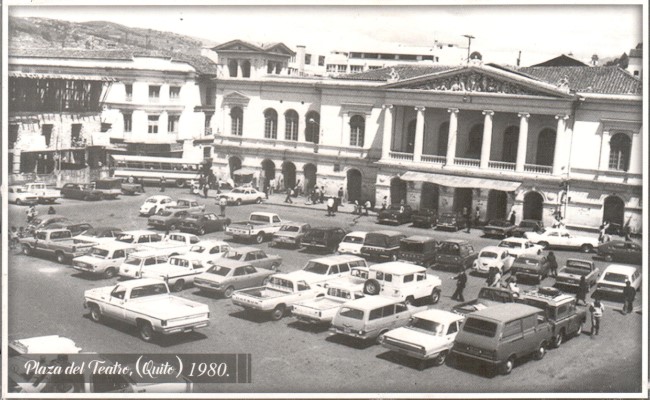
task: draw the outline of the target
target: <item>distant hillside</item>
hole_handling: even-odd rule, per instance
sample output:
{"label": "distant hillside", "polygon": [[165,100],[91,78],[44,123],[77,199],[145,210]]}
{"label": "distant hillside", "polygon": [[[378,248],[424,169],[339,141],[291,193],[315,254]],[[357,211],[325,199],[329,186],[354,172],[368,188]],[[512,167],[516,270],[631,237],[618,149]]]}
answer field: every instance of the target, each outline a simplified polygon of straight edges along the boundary
{"label": "distant hillside", "polygon": [[114,49],[133,50],[138,49],[170,51],[198,55],[204,46],[210,46],[215,44],[200,39],[168,32],[147,29],[133,28],[114,23],[101,21],[83,22],[73,22],[60,20],[40,18],[16,18],[10,16],[8,30],[10,48],[54,48],[101,50]]}

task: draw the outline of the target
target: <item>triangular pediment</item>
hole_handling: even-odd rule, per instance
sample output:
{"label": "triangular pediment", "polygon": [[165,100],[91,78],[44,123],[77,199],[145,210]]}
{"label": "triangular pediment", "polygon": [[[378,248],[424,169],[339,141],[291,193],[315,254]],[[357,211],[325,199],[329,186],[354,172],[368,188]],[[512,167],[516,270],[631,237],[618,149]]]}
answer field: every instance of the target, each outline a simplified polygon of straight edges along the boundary
{"label": "triangular pediment", "polygon": [[539,96],[566,98],[573,97],[569,92],[568,84],[552,85],[509,70],[482,65],[480,66],[466,66],[404,80],[399,80],[399,76],[391,75],[392,82],[385,87],[399,89],[409,89],[438,92],[479,93],[486,93]]}
{"label": "triangular pediment", "polygon": [[264,52],[264,49],[251,43],[246,42],[242,40],[236,39],[238,40],[233,40],[216,46],[212,48],[213,51],[218,52],[230,51],[245,52]]}
{"label": "triangular pediment", "polygon": [[247,96],[239,92],[235,91],[234,91],[227,94],[223,96],[223,101],[225,104],[234,105],[239,105],[246,106],[250,101],[250,97]]}
{"label": "triangular pediment", "polygon": [[296,55],[296,52],[293,51],[287,46],[283,43],[277,43],[264,48],[267,52],[292,56]]}

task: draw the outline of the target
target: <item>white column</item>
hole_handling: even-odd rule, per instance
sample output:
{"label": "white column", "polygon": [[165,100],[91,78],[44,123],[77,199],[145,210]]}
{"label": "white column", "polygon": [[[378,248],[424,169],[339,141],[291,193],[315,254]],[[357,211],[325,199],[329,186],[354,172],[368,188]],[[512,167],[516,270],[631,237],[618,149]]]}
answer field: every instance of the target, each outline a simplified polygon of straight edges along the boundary
{"label": "white column", "polygon": [[384,123],[383,127],[382,150],[382,159],[389,159],[392,143],[393,117],[393,105],[388,104],[381,106],[384,110]]}
{"label": "white column", "polygon": [[451,108],[447,110],[450,114],[449,128],[448,137],[448,144],[446,158],[446,165],[453,165],[455,157],[456,149],[457,134],[458,122],[458,115],[459,109]]}
{"label": "white column", "polygon": [[237,77],[241,78],[242,76],[243,78],[243,72],[241,62],[240,60],[237,60]]}
{"label": "white column", "polygon": [[566,127],[566,120],[568,119],[568,115],[558,115],[554,117],[558,120],[557,124],[556,139],[555,143],[553,164],[552,173],[554,175],[559,175],[563,172],[561,168],[563,163],[561,159],[562,154],[562,150],[564,139]]}
{"label": "white column", "polygon": [[636,174],[640,174],[643,173],[643,163],[642,154],[643,138],[641,135],[641,131],[637,133],[632,133],[632,139],[631,144],[629,165],[628,172]]}
{"label": "white column", "polygon": [[488,110],[483,111],[484,119],[484,126],[480,159],[480,168],[484,169],[488,168],[490,157],[491,143],[492,137],[493,119],[494,111]]}
{"label": "white column", "polygon": [[416,122],[415,136],[414,141],[414,146],[413,161],[417,162],[421,162],[422,149],[423,145],[424,127],[424,115],[425,107],[419,106],[414,108],[417,111]]}
{"label": "white column", "polygon": [[515,171],[518,172],[524,172],[524,168],[526,160],[527,152],[528,128],[528,120],[531,114],[527,113],[519,113],[518,115],[520,119],[519,133],[517,151]]}
{"label": "white column", "polygon": [[611,135],[609,130],[603,130],[601,136],[600,150],[599,163],[599,170],[604,171],[608,170],[609,164],[610,143]]}

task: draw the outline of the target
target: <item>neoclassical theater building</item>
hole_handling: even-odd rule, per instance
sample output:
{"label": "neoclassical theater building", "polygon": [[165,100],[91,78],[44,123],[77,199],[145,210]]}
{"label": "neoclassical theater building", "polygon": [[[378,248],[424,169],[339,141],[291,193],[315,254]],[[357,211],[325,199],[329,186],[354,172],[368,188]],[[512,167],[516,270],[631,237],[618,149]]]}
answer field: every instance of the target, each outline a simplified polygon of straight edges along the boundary
{"label": "neoclassical theater building", "polygon": [[520,218],[540,219],[550,226],[557,211],[563,214],[569,227],[593,229],[604,220],[629,225],[635,233],[642,230],[642,111],[641,80],[618,67],[568,66],[559,65],[512,68],[473,60],[463,66],[396,66],[328,79],[283,76],[271,72],[284,68],[294,54],[283,45],[264,49],[238,40],[214,48],[221,70],[216,81],[215,113],[210,126],[215,134],[213,165],[225,176],[242,167],[259,171],[260,186],[273,179],[281,188],[299,185],[309,192],[317,184],[333,195],[342,186],[348,200],[367,200],[380,204],[386,195],[390,203],[405,202],[415,208],[434,208],[441,212],[478,207],[483,220],[506,217],[513,209]]}

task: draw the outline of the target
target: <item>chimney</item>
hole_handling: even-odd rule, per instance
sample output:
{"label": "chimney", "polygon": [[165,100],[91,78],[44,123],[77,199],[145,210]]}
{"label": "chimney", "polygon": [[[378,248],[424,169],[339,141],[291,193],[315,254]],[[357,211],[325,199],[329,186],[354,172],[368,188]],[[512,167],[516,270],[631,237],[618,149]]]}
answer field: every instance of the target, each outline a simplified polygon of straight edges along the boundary
{"label": "chimney", "polygon": [[305,59],[306,49],[305,45],[296,45],[297,49],[296,60],[298,64],[298,73],[299,77],[304,75],[305,63]]}

